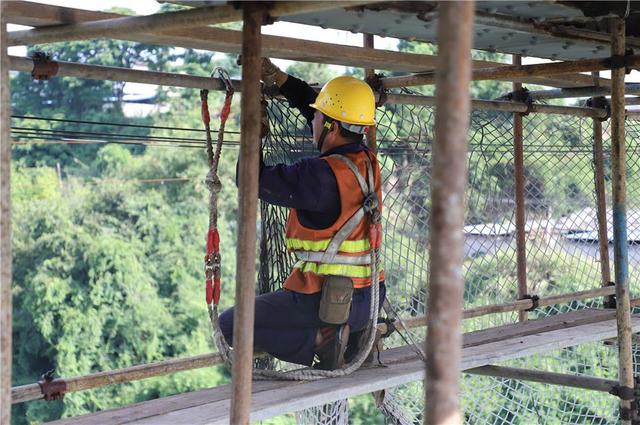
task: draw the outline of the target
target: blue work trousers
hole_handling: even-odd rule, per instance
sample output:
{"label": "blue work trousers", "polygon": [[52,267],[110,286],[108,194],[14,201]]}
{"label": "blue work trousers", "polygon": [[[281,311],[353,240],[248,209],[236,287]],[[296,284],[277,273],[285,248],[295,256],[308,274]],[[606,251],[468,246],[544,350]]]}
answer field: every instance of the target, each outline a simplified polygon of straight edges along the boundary
{"label": "blue work trousers", "polygon": [[[320,320],[318,314],[321,294],[303,294],[284,289],[257,296],[255,302],[254,351],[264,351],[279,359],[288,362],[309,366],[313,363],[315,339],[318,329],[329,325]],[[369,309],[371,297],[371,287],[354,289],[352,305],[348,321],[352,333],[366,328],[369,317]],[[233,307],[220,314],[220,327],[224,337],[230,346],[233,341]],[[380,308],[385,298],[386,289],[384,282],[380,282]]]}

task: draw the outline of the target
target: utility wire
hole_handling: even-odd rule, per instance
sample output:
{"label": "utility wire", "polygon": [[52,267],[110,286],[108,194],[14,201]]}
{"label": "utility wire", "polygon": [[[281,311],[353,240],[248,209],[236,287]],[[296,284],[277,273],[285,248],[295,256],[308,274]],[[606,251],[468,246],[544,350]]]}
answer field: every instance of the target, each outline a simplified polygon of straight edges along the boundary
{"label": "utility wire", "polygon": [[[94,125],[99,125],[136,128],[155,129],[169,130],[184,131],[199,132],[203,133],[206,130],[197,128],[172,127],[164,126],[146,125],[110,122],[79,120],[32,116],[12,115],[12,118],[21,119],[42,121],[46,121],[81,124]],[[235,134],[239,134],[239,131],[225,131],[225,133]],[[212,132],[217,132],[217,130],[212,130]]]}

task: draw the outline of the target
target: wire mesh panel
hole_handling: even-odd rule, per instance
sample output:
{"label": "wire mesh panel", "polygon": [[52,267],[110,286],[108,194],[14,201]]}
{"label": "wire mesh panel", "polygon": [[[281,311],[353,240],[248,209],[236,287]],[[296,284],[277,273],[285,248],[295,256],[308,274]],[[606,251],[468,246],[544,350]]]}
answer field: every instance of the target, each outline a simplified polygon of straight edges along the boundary
{"label": "wire mesh panel", "polygon": [[[528,293],[542,297],[596,288],[601,285],[594,176],[593,128],[591,119],[562,116],[532,115],[524,118],[526,244]],[[434,109],[426,106],[388,104],[378,109],[377,122],[378,157],[383,177],[383,217],[384,239],[382,255],[385,272],[388,298],[403,318],[425,315],[429,273],[429,237],[431,154],[434,135]],[[469,173],[464,234],[465,308],[512,302],[518,298],[515,229],[515,193],[512,113],[473,111],[470,122]],[[470,424],[588,423],[593,424],[613,424],[617,422],[617,399],[606,394],[498,378],[464,375],[461,384],[465,421]],[[615,344],[591,343],[567,349],[557,350],[508,362],[503,365],[615,379],[617,375],[617,356]],[[302,119],[281,100],[271,99],[269,109],[271,133],[264,144],[265,161],[291,163],[302,156],[312,155],[309,133]],[[283,235],[286,212],[274,207],[262,205],[260,290],[272,290],[281,286],[294,260],[284,250]],[[629,122],[627,128],[629,160],[628,185],[629,255],[632,294],[638,294],[638,285],[635,270],[640,254],[635,248],[640,241],[640,163],[636,155],[640,123]],[[422,423],[424,393],[421,381],[387,390],[387,403],[383,407],[388,423]],[[510,312],[469,319],[464,322],[465,332],[516,322],[518,313]],[[602,299],[590,299],[541,308],[529,313],[531,319],[602,305]],[[344,412],[343,422],[347,420],[346,403],[341,402],[298,413],[300,423],[322,423],[323,412]],[[610,205],[610,161],[607,153],[605,160],[607,198]],[[406,345],[401,338],[395,336],[386,340],[388,346]],[[423,328],[413,331],[417,340],[424,340]],[[334,423],[338,415],[325,415],[329,423]],[[604,140],[610,137],[605,123]],[[609,235],[612,234],[609,210]],[[640,357],[636,346],[635,357]]]}

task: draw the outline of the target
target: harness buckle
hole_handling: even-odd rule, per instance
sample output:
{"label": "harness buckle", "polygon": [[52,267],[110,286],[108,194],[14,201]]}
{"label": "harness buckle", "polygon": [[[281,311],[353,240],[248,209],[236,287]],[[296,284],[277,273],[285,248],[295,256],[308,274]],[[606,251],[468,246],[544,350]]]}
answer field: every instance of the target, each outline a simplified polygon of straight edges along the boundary
{"label": "harness buckle", "polygon": [[365,213],[368,213],[374,215],[378,210],[378,198],[376,192],[372,192],[365,196],[363,203],[363,208]]}

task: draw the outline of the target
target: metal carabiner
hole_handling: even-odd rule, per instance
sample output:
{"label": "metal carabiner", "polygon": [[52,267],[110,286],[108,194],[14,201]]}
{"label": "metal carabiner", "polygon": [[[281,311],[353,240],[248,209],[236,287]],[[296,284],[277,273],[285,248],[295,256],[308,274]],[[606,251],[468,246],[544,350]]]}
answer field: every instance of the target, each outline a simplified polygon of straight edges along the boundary
{"label": "metal carabiner", "polygon": [[233,83],[229,74],[224,68],[220,67],[216,67],[212,73],[211,72],[211,77],[214,77],[216,73],[217,75],[218,73],[218,78],[222,81],[225,86],[226,91],[229,93],[233,93],[234,91]]}

